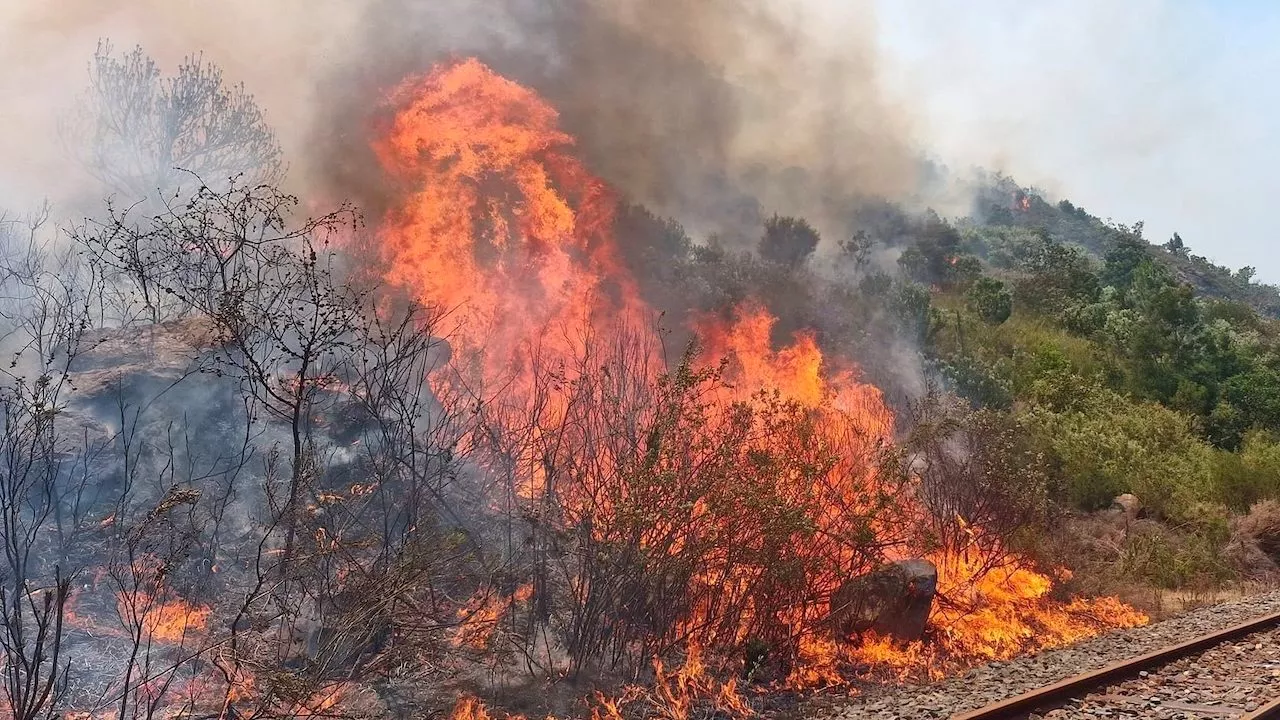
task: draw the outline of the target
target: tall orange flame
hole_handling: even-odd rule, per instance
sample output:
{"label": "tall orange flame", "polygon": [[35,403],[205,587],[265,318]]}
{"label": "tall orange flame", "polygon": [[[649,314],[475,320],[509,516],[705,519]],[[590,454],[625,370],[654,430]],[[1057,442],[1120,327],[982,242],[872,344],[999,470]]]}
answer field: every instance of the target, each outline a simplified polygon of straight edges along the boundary
{"label": "tall orange flame", "polygon": [[390,281],[413,288],[421,299],[455,312],[458,322],[452,337],[458,350],[482,372],[480,380],[496,382],[524,369],[536,344],[552,357],[565,356],[574,349],[569,334],[587,325],[595,314],[615,315],[639,308],[633,285],[619,267],[606,233],[612,222],[613,201],[605,185],[570,154],[574,139],[557,129],[557,113],[531,91],[499,76],[474,59],[402,84],[390,98],[400,111],[374,148],[387,172],[409,184],[410,192],[382,233]]}
{"label": "tall orange flame", "polygon": [[[589,333],[644,323],[651,315],[622,264],[610,234],[614,197],[573,155],[574,140],[559,129],[557,112],[531,90],[502,77],[475,60],[467,60],[403,82],[388,98],[395,113],[374,148],[386,172],[403,185],[403,197],[381,226],[379,236],[389,282],[409,289],[421,301],[451,310],[458,323],[451,333],[456,369],[468,381],[490,389],[501,387],[518,399],[532,391],[535,362],[566,365],[584,349]],[[775,320],[763,304],[752,301],[734,309],[730,321],[705,315],[691,321],[711,360],[726,359],[722,401],[745,402],[765,390],[820,415],[821,441],[842,449],[839,487],[784,486],[778,495],[803,497],[813,525],[823,530],[862,500],[854,490],[875,482],[866,453],[890,439],[894,420],[878,389],[858,381],[856,367],[824,357],[812,333],[799,333],[788,346],[775,350],[771,335]],[[959,548],[948,548],[935,556],[945,588],[978,587],[980,614],[940,615],[946,646],[976,657],[1003,657],[1034,642],[1022,617],[1044,607],[1049,579],[1020,566],[1006,568],[983,585]],[[1062,616],[1047,642],[1061,642],[1096,631],[1097,625],[1077,626]],[[863,651],[883,660],[916,657],[921,652],[871,644]],[[840,561],[842,550],[835,542],[806,550],[835,556],[832,567],[851,567]],[[731,587],[734,579],[709,572],[705,582]],[[483,717],[482,709],[460,705],[457,716]],[[834,587],[841,579],[834,576],[809,580]],[[539,485],[535,477],[523,491],[532,497]],[[991,641],[993,623],[1008,632]],[[567,400],[551,397],[553,411]]]}

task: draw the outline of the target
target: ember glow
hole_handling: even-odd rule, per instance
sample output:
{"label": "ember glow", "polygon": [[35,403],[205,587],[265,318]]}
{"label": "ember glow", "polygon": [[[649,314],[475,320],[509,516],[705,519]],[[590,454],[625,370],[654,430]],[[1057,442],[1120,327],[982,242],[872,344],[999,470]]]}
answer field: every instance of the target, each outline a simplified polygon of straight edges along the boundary
{"label": "ember glow", "polygon": [[[121,617],[127,617],[135,611],[142,613],[139,618],[143,631],[155,641],[177,643],[205,629],[211,611],[205,607],[195,606],[180,599],[159,599],[143,593],[138,593],[136,597],[124,598],[119,599]],[[127,608],[126,604],[134,604],[134,608]]]}
{"label": "ember glow", "polygon": [[[532,406],[538,366],[557,368],[556,380],[537,397],[559,419],[571,417],[573,370],[588,338],[623,344],[620,328],[644,326],[650,316],[609,235],[614,197],[573,155],[574,140],[559,129],[556,111],[534,92],[494,73],[476,60],[468,60],[404,82],[388,99],[395,116],[374,145],[384,168],[403,188],[402,198],[379,230],[388,282],[407,288],[423,302],[455,310],[454,373],[486,388],[506,387],[516,407]],[[708,435],[735,422],[731,407],[741,403],[792,402],[814,421],[811,436],[796,434],[791,426],[742,439],[744,453],[786,459],[774,471],[777,502],[802,514],[816,533],[793,536],[807,586],[784,616],[763,619],[752,612],[747,591],[767,575],[710,563],[700,569],[699,582],[719,590],[725,602],[745,602],[739,627],[715,627],[709,614],[694,610],[686,635],[691,641],[729,648],[745,641],[750,631],[779,622],[804,639],[789,684],[806,687],[838,682],[842,662],[903,669],[1009,657],[1032,649],[1068,643],[1110,627],[1142,623],[1145,618],[1112,600],[1059,602],[1050,599],[1053,582],[1021,561],[986,548],[943,548],[929,557],[939,569],[939,589],[952,601],[931,616],[929,646],[902,646],[873,638],[821,638],[801,631],[824,616],[822,600],[869,561],[849,551],[840,539],[857,530],[848,518],[871,517],[862,527],[884,540],[887,558],[908,555],[914,541],[896,520],[877,517],[877,498],[891,492],[875,475],[873,454],[892,439],[893,419],[878,389],[859,381],[854,363],[824,356],[813,333],[798,333],[787,346],[775,348],[770,336],[775,319],[761,301],[750,301],[723,314],[688,318],[704,349],[696,361],[701,369],[724,368],[714,407],[703,426]],[[574,520],[607,527],[619,498],[606,477],[591,477],[592,492],[556,496]],[[745,548],[760,540],[746,522],[727,529],[714,524],[732,522],[696,498],[686,519],[671,519],[706,534],[737,531]],[[641,343],[636,364],[639,382],[659,382],[659,348]],[[645,546],[674,553],[684,551],[693,534],[663,535],[649,527]],[[540,500],[547,491],[546,470],[535,466],[522,481],[525,500]],[[477,599],[468,614],[491,622],[502,603]],[[836,462],[801,467],[816,447],[832,449]],[[620,464],[620,457],[582,445],[577,453],[600,456],[598,466]],[[471,700],[460,705],[455,717],[485,717],[482,708]],[[463,632],[457,641],[472,644],[476,637]],[[436,389],[446,393],[448,380],[437,378]]]}

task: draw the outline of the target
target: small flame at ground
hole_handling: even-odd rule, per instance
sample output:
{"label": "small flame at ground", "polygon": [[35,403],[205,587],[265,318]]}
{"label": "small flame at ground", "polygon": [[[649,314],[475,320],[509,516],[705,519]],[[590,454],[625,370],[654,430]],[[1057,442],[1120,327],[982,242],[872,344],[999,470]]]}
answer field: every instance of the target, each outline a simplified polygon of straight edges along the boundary
{"label": "small flame at ground", "polygon": [[[654,680],[649,688],[631,684],[612,696],[597,692],[589,703],[589,714],[592,720],[623,720],[636,717],[662,718],[666,720],[689,720],[696,717],[714,716],[737,720],[755,717],[756,713],[740,692],[736,680],[724,682],[714,679],[705,666],[697,646],[690,649],[682,666],[675,670],[669,670],[658,660],[653,661]],[[456,704],[450,716],[451,720],[497,720],[480,699],[464,695]],[[528,720],[523,715],[504,715],[502,720]]]}
{"label": "small flame at ground", "polygon": [[154,641],[167,642],[180,642],[196,633],[205,630],[211,612],[209,608],[190,604],[180,599],[160,599],[139,591],[134,598],[127,599],[121,598],[121,617],[128,617],[130,611],[124,607],[124,603],[131,603],[142,612],[141,620],[142,628]]}
{"label": "small flame at ground", "polygon": [[527,583],[509,597],[493,596],[489,597],[481,596],[475,597],[457,612],[459,623],[452,636],[451,641],[454,647],[468,647],[479,650],[487,648],[498,623],[508,609],[514,604],[526,602],[533,595],[533,586]]}

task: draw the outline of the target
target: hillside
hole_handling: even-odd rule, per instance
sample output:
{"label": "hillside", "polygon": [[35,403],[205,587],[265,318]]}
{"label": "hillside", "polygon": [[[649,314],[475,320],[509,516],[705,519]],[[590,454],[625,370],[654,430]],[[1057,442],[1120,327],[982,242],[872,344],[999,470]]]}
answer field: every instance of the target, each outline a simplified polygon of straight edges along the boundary
{"label": "hillside", "polygon": [[[94,56],[87,167],[101,182],[101,204],[0,222],[0,326],[12,355],[0,379],[3,573],[14,596],[0,606],[10,638],[3,648],[10,674],[10,716],[600,718],[760,717],[813,693],[859,692],[870,682],[939,678],[1144,624],[1168,610],[1166,592],[1202,599],[1280,577],[1280,295],[1192,254],[1178,238],[1160,248],[1065,201],[1053,206],[1005,177],[984,184],[966,219],[910,210],[897,189],[872,198],[803,168],[777,168],[805,217],[775,214],[767,197],[723,167],[640,202],[576,135],[550,94],[475,57],[450,58],[403,79],[349,128],[343,166],[371,179],[300,197],[285,191],[283,152],[252,98],[197,55],[166,78],[140,47],[117,57],[105,42]],[[171,167],[192,146],[207,153],[205,166]]]}
{"label": "hillside", "polygon": [[[1040,533],[1046,538],[1023,545],[1077,570],[1081,588],[1214,588],[1276,575],[1280,530],[1280,344],[1277,288],[1252,282],[1252,269],[1235,272],[1214,265],[1175,242],[1156,247],[1142,238],[1142,228],[1111,225],[1066,201],[1052,205],[1008,179],[997,178],[980,191],[972,216],[951,223],[932,213],[917,215],[883,199],[853,203],[853,231],[834,254],[817,253],[818,233],[802,219],[775,217],[766,224],[757,253],[738,253],[693,242],[674,224],[635,208],[623,217],[623,246],[657,307],[716,309],[753,294],[765,298],[778,318],[772,341],[783,343],[796,328],[812,328],[824,350],[856,357],[862,375],[884,391],[897,412],[902,448],[922,460],[927,483],[974,492],[982,501],[954,506],[967,518],[980,517],[1025,539]],[[1137,496],[1137,524],[1116,526],[1106,511],[1122,495]]]}
{"label": "hillside", "polygon": [[[1029,230],[1044,229],[1055,241],[1084,249],[1092,259],[1101,261],[1119,237],[1127,233],[1142,235],[1142,223],[1131,227],[1115,226],[1103,221],[1067,200],[1052,205],[1030,189],[1020,187],[1009,178],[994,175],[976,195],[973,217],[980,226],[1018,228]],[[1169,267],[1178,281],[1192,285],[1198,294],[1206,297],[1248,304],[1260,313],[1272,317],[1280,317],[1280,287],[1253,282],[1254,269],[1249,267],[1234,270],[1214,263],[1205,257],[1196,255],[1177,233],[1162,245],[1150,245],[1148,251],[1154,260]]]}

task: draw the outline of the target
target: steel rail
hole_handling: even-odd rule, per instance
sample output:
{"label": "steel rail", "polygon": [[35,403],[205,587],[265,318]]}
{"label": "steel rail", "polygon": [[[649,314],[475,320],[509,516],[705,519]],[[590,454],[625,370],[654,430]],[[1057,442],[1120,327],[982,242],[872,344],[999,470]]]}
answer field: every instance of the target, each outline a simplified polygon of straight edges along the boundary
{"label": "steel rail", "polygon": [[[1020,717],[1035,711],[1055,707],[1074,697],[1136,675],[1140,672],[1208,649],[1223,643],[1280,625],[1280,612],[1246,622],[1175,645],[1108,665],[1098,670],[1080,674],[974,710],[953,715],[951,720],[998,720]],[[1243,716],[1242,720],[1280,720],[1280,699],[1248,715]]]}
{"label": "steel rail", "polygon": [[1280,719],[1280,697],[1254,711],[1241,716],[1240,720],[1275,720]]}

